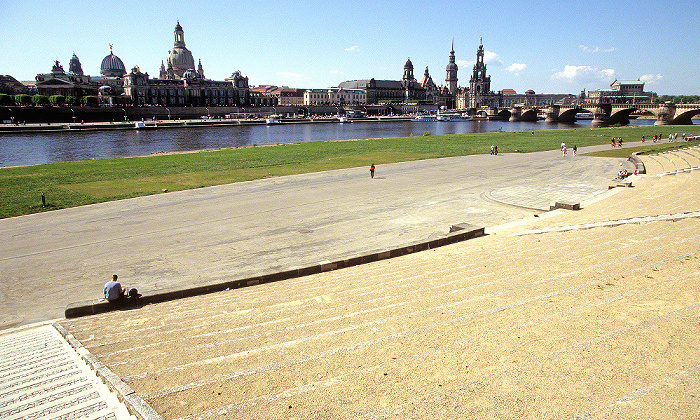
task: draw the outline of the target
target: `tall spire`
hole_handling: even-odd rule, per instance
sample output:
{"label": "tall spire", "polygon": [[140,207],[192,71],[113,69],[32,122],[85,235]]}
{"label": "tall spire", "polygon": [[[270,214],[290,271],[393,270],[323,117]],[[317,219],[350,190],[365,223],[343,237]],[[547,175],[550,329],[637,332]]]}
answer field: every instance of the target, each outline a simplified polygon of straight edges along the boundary
{"label": "tall spire", "polygon": [[454,48],[454,38],[452,42],[450,55],[448,64],[446,68],[446,78],[445,80],[447,88],[452,95],[456,95],[458,87],[457,81],[458,83],[458,67],[456,63],[455,53]]}

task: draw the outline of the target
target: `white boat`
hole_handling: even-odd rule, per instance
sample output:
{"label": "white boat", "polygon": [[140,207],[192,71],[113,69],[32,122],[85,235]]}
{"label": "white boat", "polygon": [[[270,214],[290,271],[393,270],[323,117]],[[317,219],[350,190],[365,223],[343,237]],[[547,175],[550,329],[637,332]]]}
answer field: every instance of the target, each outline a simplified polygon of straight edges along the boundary
{"label": "white boat", "polygon": [[419,115],[412,118],[411,117],[411,121],[420,122],[432,122],[437,121],[437,117],[433,115]]}
{"label": "white boat", "polygon": [[345,116],[338,116],[338,121],[341,123],[346,123],[350,122],[348,118]]}
{"label": "white boat", "polygon": [[155,129],[156,127],[156,125],[145,125],[145,123],[143,122],[136,122],[134,125],[134,129],[140,130],[147,129]]}
{"label": "white boat", "polygon": [[272,115],[265,119],[265,121],[267,125],[280,124],[281,122],[281,121],[279,117],[280,116]]}

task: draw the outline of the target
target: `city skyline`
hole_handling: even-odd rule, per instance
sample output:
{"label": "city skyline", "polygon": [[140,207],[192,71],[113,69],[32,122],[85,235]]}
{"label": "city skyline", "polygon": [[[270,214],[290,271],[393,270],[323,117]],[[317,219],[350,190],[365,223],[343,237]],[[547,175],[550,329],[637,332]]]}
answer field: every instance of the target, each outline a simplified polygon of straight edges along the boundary
{"label": "city skyline", "polygon": [[700,94],[700,80],[696,71],[700,58],[700,41],[687,17],[700,15],[700,3],[682,0],[662,7],[650,1],[626,2],[620,1],[567,4],[555,2],[491,2],[472,6],[450,0],[437,6],[418,1],[392,2],[307,2],[303,3],[206,1],[195,6],[157,1],[144,3],[128,2],[115,5],[99,0],[79,9],[72,3],[60,0],[47,5],[34,0],[5,1],[0,22],[0,74],[8,74],[20,80],[33,80],[36,74],[48,72],[56,59],[66,68],[74,51],[86,74],[98,75],[101,61],[109,52],[110,43],[129,71],[135,65],[155,78],[173,46],[173,30],[178,19],[184,30],[186,45],[209,79],[222,80],[237,70],[250,78],[250,85],[273,85],[303,88],[327,88],[351,79],[401,79],[403,65],[410,56],[419,79],[427,65],[435,83],[443,85],[453,39],[460,86],[467,86],[479,41],[483,37],[485,59],[493,90],[514,89],[519,93],[532,89],[539,93],[571,93],[608,88],[614,80],[643,80],[647,91],[673,95]]}

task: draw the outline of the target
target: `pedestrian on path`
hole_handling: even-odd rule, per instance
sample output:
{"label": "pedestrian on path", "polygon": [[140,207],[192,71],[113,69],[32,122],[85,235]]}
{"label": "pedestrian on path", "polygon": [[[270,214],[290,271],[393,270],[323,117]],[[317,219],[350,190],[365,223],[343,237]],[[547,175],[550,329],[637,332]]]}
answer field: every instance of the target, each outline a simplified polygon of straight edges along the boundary
{"label": "pedestrian on path", "polygon": [[494,155],[494,151],[495,147],[492,143],[491,147],[490,152],[491,150],[490,154],[493,155]]}
{"label": "pedestrian on path", "polygon": [[375,165],[373,164],[372,163],[370,167],[369,171],[370,170],[371,177],[373,180],[374,176],[375,170]]}
{"label": "pedestrian on path", "polygon": [[566,152],[567,150],[566,146],[564,142],[562,142],[561,146],[562,156],[566,156]]}
{"label": "pedestrian on path", "polygon": [[572,149],[573,153],[573,156],[576,156],[577,154],[577,147],[575,144]]}

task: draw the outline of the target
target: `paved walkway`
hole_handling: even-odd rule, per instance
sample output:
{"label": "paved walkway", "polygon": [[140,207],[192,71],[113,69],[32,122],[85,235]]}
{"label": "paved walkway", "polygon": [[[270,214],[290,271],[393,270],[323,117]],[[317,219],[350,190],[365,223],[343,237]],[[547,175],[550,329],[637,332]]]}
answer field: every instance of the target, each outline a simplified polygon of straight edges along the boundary
{"label": "paved walkway", "polygon": [[[92,354],[161,416],[168,419],[247,418],[345,419],[418,418],[579,418],[654,419],[698,417],[700,384],[700,226],[700,174],[675,153],[647,159],[650,167],[662,161],[651,175],[633,178],[633,188],[624,188],[577,211],[556,210],[524,222],[505,225],[484,237],[402,257],[295,279],[60,322]],[[689,152],[700,157],[699,149]]]}
{"label": "paved walkway", "polygon": [[[617,159],[562,156],[557,151],[527,154],[484,155],[420,161],[378,166],[375,179],[369,178],[368,167],[276,178],[138,198],[0,220],[0,267],[0,329],[62,317],[67,304],[98,298],[105,282],[116,272],[123,284],[145,292],[248,277],[316,264],[374,250],[384,250],[446,234],[452,224],[465,223],[487,227],[527,217],[548,209],[552,200],[580,201],[606,192],[609,181],[620,169]],[[581,148],[581,153],[598,148]]]}

